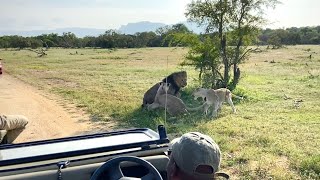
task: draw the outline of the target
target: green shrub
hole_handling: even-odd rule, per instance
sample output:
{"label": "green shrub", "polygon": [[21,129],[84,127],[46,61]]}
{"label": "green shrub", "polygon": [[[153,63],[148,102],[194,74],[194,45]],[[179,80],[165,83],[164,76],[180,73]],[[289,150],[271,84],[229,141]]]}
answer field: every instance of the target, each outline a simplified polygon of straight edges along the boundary
{"label": "green shrub", "polygon": [[320,155],[316,155],[309,157],[302,161],[300,168],[301,173],[305,176],[311,177],[316,177],[320,178]]}

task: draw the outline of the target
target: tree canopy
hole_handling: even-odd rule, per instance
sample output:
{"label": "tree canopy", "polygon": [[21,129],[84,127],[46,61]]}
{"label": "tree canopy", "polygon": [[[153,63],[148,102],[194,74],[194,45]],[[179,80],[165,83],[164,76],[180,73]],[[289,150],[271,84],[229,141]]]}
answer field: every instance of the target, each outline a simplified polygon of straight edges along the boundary
{"label": "tree canopy", "polygon": [[[212,62],[210,63],[199,63],[203,65],[200,69],[199,77],[203,79],[209,79],[209,82],[205,81],[203,83],[210,84],[212,88],[227,87],[230,89],[234,89],[240,78],[240,69],[238,65],[245,59],[247,54],[250,49],[247,48],[257,36],[258,30],[265,21],[264,17],[262,16],[266,7],[274,7],[278,0],[196,0],[188,4],[186,15],[189,21],[195,22],[200,26],[204,26],[206,29],[206,41],[207,46],[212,48],[206,48],[205,52],[198,51],[193,57],[189,56],[187,56],[186,60],[206,62]],[[192,44],[190,52],[200,49]],[[233,74],[229,73],[231,68],[233,68]],[[212,41],[207,41],[209,37]],[[195,69],[199,69],[197,65]]]}

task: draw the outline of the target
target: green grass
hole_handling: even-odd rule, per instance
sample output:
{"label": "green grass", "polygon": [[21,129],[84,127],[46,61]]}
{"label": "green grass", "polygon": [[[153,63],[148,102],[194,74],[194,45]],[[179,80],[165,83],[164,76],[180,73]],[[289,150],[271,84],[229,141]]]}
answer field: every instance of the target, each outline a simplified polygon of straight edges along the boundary
{"label": "green grass", "polygon": [[[188,86],[182,90],[182,99],[191,107],[201,104],[192,98],[191,93],[194,88],[198,87],[197,74],[191,67],[178,67],[188,49],[180,48],[152,48],[130,49],[50,49],[47,56],[38,59],[35,53],[28,51],[0,50],[0,57],[4,59],[3,63],[6,72],[46,91],[58,94],[84,108],[96,119],[103,121],[112,121],[117,123],[117,128],[140,127],[147,127],[155,130],[158,124],[166,124],[167,131],[177,136],[190,131],[198,131],[210,135],[219,145],[223,153],[221,170],[229,173],[235,179],[320,179],[320,168],[319,164],[320,148],[320,106],[319,102],[320,92],[320,46],[293,46],[276,50],[270,50],[259,53],[251,54],[250,59],[240,65],[242,77],[234,93],[243,96],[244,100],[234,100],[238,113],[232,115],[230,106],[224,105],[217,119],[203,117],[201,113],[194,113],[176,118],[168,117],[166,121],[163,110],[158,110],[151,112],[141,109],[141,105],[144,92],[155,83],[174,71],[184,70],[188,71]],[[294,100],[302,100],[299,106],[295,106]],[[311,52],[315,54],[311,60],[307,58]],[[303,50],[310,49],[310,53]]]}

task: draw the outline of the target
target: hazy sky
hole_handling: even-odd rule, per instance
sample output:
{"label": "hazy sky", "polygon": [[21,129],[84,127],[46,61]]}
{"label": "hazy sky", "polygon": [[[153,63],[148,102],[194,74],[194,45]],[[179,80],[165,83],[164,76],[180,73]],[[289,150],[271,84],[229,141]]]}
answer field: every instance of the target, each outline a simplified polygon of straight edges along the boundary
{"label": "hazy sky", "polygon": [[[45,30],[58,28],[77,27],[97,28],[106,29],[114,29],[131,22],[148,21],[155,22],[159,22],[167,24],[173,24],[186,20],[184,13],[187,5],[192,0],[0,0],[0,30]],[[311,26],[320,25],[320,0],[281,0],[283,4],[278,5],[276,9],[268,11],[267,17],[273,24],[268,26],[275,28],[281,27],[302,26]]]}

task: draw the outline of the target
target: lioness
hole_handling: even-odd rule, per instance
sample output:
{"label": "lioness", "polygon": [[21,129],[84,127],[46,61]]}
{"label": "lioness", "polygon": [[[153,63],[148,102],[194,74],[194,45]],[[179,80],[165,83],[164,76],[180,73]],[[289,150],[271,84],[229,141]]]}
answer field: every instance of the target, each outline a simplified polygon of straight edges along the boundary
{"label": "lioness", "polygon": [[204,113],[207,114],[208,114],[208,110],[211,105],[213,107],[212,116],[217,116],[217,111],[222,107],[222,103],[227,101],[232,108],[234,114],[235,112],[236,114],[236,109],[232,101],[232,96],[239,99],[243,99],[243,97],[240,97],[235,95],[231,93],[231,91],[225,88],[215,89],[217,90],[212,89],[198,88],[191,94],[193,95],[195,100],[199,97],[201,97],[205,102]]}
{"label": "lioness", "polygon": [[165,108],[166,106],[167,111],[170,115],[175,116],[180,114],[184,114],[188,113],[188,110],[191,111],[199,110],[201,108],[205,105],[205,103],[199,107],[193,108],[186,107],[186,106],[181,99],[168,93],[169,90],[171,85],[170,83],[161,82],[159,83],[159,87],[158,89],[153,103],[148,105],[148,110],[157,109],[155,108],[161,107]]}

